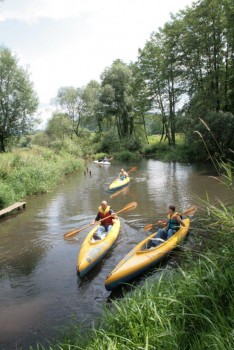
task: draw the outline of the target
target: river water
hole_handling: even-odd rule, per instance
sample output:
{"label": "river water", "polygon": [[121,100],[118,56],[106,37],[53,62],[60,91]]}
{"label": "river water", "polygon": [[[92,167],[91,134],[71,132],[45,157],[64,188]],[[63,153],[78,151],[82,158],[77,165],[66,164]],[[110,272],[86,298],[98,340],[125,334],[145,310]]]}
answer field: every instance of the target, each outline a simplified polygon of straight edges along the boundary
{"label": "river water", "polygon": [[[209,176],[215,175],[213,169],[207,165],[196,165],[173,163],[165,163],[153,160],[143,160],[137,164],[128,164],[114,162],[109,166],[99,166],[93,163],[87,165],[88,171],[71,175],[51,193],[27,199],[26,209],[10,217],[0,220],[0,349],[26,349],[37,342],[47,345],[46,339],[51,340],[62,326],[68,325],[73,319],[89,327],[101,313],[104,304],[108,302],[110,295],[105,289],[104,284],[105,278],[121,259],[140,241],[145,238],[144,226],[160,219],[164,219],[168,204],[174,204],[178,210],[182,211],[197,203],[197,196],[205,199],[208,193],[210,201],[217,202],[218,197],[226,206],[233,203],[234,193]],[[77,257],[81,244],[90,229],[81,231],[73,240],[66,241],[63,237],[64,233],[74,228],[80,228],[89,224],[95,217],[100,203],[103,199],[107,200],[114,210],[118,211],[131,202],[137,202],[139,206],[133,211],[120,213],[121,225],[120,234],[112,249],[100,264],[95,267],[84,280],[80,280],[76,273]],[[107,187],[117,176],[122,166],[127,170],[136,165],[138,169],[131,173],[132,178],[129,186],[117,196],[111,198]]]}

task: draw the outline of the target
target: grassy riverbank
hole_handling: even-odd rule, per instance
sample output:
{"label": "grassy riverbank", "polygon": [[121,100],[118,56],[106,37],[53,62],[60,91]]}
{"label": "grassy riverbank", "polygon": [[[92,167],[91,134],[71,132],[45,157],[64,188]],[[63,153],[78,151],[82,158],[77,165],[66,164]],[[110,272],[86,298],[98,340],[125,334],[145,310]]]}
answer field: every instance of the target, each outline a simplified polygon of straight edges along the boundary
{"label": "grassy riverbank", "polygon": [[[234,230],[234,208],[228,209],[217,209],[208,204],[210,216],[205,219],[200,219],[199,226],[193,234],[196,242],[190,250],[183,254],[181,266],[171,269],[165,269],[159,280],[149,282],[131,292],[127,293],[121,300],[112,302],[110,309],[107,308],[93,330],[89,330],[84,340],[84,333],[80,331],[79,325],[74,325],[67,331],[63,341],[58,342],[49,349],[72,350],[70,349],[97,350],[155,349],[176,350],[189,349],[196,350],[204,349],[229,350],[233,349],[233,322],[234,318],[233,297],[234,284],[233,263],[233,251],[234,245],[232,237]],[[196,243],[200,247],[198,253],[195,249]],[[202,251],[199,243],[205,243]]]}
{"label": "grassy riverbank", "polygon": [[81,159],[78,159],[68,153],[63,152],[58,154],[47,148],[39,147],[35,147],[31,149],[17,149],[8,153],[0,154],[0,209],[1,209],[25,197],[41,193],[45,193],[51,191],[59,182],[63,181],[66,175],[83,168],[85,162]]}

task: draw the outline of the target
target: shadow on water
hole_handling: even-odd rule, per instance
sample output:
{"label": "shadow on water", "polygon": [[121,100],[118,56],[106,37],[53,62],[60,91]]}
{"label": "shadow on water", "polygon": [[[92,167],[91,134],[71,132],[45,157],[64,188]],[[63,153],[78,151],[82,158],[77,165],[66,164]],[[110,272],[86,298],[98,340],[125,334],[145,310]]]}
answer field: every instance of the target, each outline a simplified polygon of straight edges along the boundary
{"label": "shadow on water", "polygon": [[78,288],[82,289],[84,291],[87,287],[98,275],[102,269],[104,264],[104,262],[99,262],[93,269],[89,271],[87,275],[82,278],[77,274],[77,276]]}

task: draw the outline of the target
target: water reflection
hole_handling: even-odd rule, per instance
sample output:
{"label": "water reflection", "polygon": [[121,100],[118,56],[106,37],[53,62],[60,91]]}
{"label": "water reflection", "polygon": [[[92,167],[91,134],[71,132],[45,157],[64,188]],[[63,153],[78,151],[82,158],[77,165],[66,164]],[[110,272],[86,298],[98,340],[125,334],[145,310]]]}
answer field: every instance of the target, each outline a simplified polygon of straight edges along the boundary
{"label": "water reflection", "polygon": [[[0,221],[0,348],[10,349],[20,347],[26,348],[37,341],[44,343],[46,338],[52,339],[58,328],[75,319],[88,325],[101,313],[103,306],[110,296],[104,286],[105,278],[121,259],[140,241],[146,237],[144,226],[165,217],[167,204],[172,203],[182,211],[195,204],[195,196],[205,198],[208,192],[211,202],[219,198],[226,204],[233,203],[233,192],[218,185],[217,181],[210,179],[207,175],[214,175],[212,168],[196,165],[173,163],[165,163],[151,160],[147,161],[143,160],[138,164],[125,164],[114,163],[108,167],[100,167],[95,164],[88,164],[86,176],[83,172],[69,177],[52,193],[28,199],[25,211],[8,219]],[[121,232],[112,249],[98,265],[81,281],[77,276],[76,270],[77,256],[81,245],[90,229],[83,230],[70,241],[63,240],[64,233],[72,229],[86,226],[95,218],[99,205],[105,198],[114,210],[118,211],[131,202],[137,202],[139,206],[133,211],[120,213]],[[139,168],[131,175],[130,185],[121,194],[111,197],[107,187],[118,175],[120,168],[129,168],[135,165]],[[157,278],[161,270],[155,269],[137,279],[129,287],[143,283],[144,279]],[[161,268],[170,268],[170,263],[176,260],[180,254],[176,251],[174,260],[170,260]],[[110,295],[118,295],[118,290]]]}

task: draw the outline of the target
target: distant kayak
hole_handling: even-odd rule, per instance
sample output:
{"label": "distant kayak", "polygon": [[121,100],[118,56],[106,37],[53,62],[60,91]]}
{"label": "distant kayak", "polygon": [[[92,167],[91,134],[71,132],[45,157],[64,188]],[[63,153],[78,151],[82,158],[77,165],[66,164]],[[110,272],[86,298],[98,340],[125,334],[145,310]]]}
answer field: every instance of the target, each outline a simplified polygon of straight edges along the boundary
{"label": "distant kayak", "polygon": [[102,239],[95,240],[93,237],[98,227],[98,226],[94,227],[87,236],[84,241],[81,247],[80,251],[78,255],[77,266],[77,272],[81,278],[85,276],[96,264],[102,260],[102,259],[112,247],[118,236],[120,231],[120,220],[116,219],[111,230],[106,236],[104,234]]}
{"label": "distant kayak", "polygon": [[127,177],[123,180],[117,179],[112,182],[109,187],[109,191],[115,191],[120,189],[126,186],[130,183],[130,177]]}
{"label": "distant kayak", "polygon": [[95,160],[94,163],[101,165],[110,165],[112,164],[108,161],[101,161]]}
{"label": "distant kayak", "polygon": [[119,286],[131,280],[138,275],[142,273],[155,265],[160,261],[177,246],[180,242],[187,234],[189,230],[190,221],[188,218],[183,220],[185,227],[181,226],[179,230],[169,239],[163,242],[163,243],[156,247],[147,248],[147,244],[156,234],[155,232],[150,236],[146,238],[133,248],[119,263],[112,271],[107,277],[105,281],[105,286],[108,291],[110,291]]}

